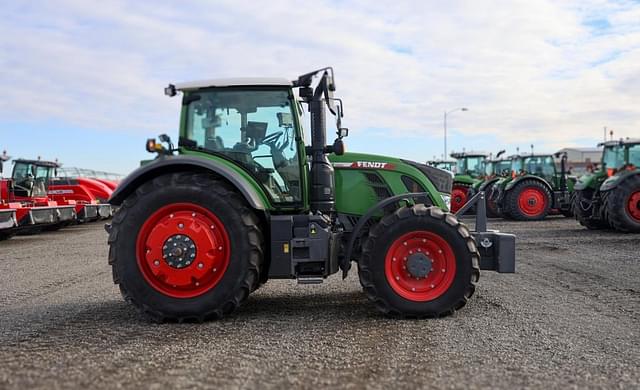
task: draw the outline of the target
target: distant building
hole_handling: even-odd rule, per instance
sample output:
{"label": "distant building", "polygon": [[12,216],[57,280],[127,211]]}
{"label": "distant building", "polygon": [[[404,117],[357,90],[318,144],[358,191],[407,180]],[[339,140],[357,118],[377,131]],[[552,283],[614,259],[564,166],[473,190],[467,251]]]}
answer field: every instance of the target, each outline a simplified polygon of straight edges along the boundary
{"label": "distant building", "polygon": [[556,153],[567,153],[567,163],[572,175],[581,175],[585,173],[590,169],[594,169],[596,165],[600,163],[602,155],[602,148],[586,147],[581,148],[579,147],[570,147],[561,149]]}

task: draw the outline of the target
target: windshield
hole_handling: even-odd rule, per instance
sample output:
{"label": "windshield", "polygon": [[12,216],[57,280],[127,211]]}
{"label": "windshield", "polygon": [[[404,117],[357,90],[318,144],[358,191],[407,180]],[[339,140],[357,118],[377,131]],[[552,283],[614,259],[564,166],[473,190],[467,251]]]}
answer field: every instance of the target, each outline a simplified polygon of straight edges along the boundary
{"label": "windshield", "polygon": [[225,88],[194,93],[185,95],[186,109],[185,127],[181,136],[193,142],[196,147],[231,159],[243,167],[259,181],[276,202],[297,202],[301,200],[300,183],[300,170],[294,118],[295,112],[293,108],[294,101],[288,89],[235,89]]}
{"label": "windshield", "polygon": [[549,177],[555,175],[555,164],[554,160],[552,156],[533,156],[529,157],[524,157],[524,170],[529,173],[535,175],[543,177]]}
{"label": "windshield", "polygon": [[458,174],[466,174],[472,176],[479,176],[483,171],[482,164],[485,158],[481,156],[476,156],[472,157],[465,157],[458,159]]}
{"label": "windshield", "polygon": [[508,160],[503,160],[496,162],[494,165],[494,173],[497,175],[503,175],[509,172],[511,166],[511,162]]}
{"label": "windshield", "polygon": [[492,161],[488,161],[483,164],[484,166],[484,173],[486,176],[490,176],[494,174],[495,172],[495,165],[496,163]]}
{"label": "windshield", "polygon": [[435,167],[446,170],[450,171],[454,170],[452,168],[453,163],[448,161],[446,162],[438,162],[434,164],[435,166]]}
{"label": "windshield", "polygon": [[634,166],[636,167],[640,167],[640,144],[635,144],[637,145],[630,146],[629,149],[629,164]]}
{"label": "windshield", "polygon": [[622,167],[624,164],[624,149],[622,146],[617,145],[613,146],[608,146],[604,148],[603,155],[603,164],[605,169],[607,168],[614,169]]}
{"label": "windshield", "polygon": [[522,164],[522,159],[520,158],[513,158],[511,161],[511,171],[517,174],[519,174],[522,170],[523,165]]}
{"label": "windshield", "polygon": [[47,195],[48,182],[51,175],[52,167],[40,166],[31,163],[21,162],[16,162],[12,176],[14,183],[15,194],[18,196],[31,197],[42,197]]}

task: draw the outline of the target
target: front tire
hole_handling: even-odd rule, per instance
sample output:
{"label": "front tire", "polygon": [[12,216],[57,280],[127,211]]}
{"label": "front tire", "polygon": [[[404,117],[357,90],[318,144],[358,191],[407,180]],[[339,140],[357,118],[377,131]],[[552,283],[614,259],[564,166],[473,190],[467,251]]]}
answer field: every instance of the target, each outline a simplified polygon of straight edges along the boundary
{"label": "front tire", "polygon": [[114,281],[119,287],[124,298],[156,321],[201,321],[220,318],[236,309],[258,285],[263,261],[262,236],[257,217],[232,187],[208,174],[176,173],[158,177],[142,185],[127,198],[114,216],[109,238],[109,262],[112,266]]}
{"label": "front tire", "polygon": [[391,316],[417,318],[446,316],[463,307],[474,292],[479,276],[479,255],[474,241],[465,225],[461,224],[453,214],[446,213],[436,207],[427,207],[421,203],[412,207],[403,207],[386,216],[372,228],[364,246],[361,260],[358,265],[359,278],[367,296],[381,312]]}

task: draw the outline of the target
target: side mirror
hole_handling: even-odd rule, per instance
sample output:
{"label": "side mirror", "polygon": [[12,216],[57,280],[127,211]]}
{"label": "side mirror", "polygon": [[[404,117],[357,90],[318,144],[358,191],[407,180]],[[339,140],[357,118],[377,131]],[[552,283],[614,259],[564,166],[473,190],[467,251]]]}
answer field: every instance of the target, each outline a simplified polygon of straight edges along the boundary
{"label": "side mirror", "polygon": [[338,128],[337,134],[340,139],[344,137],[347,137],[349,133],[349,129],[347,128]]}
{"label": "side mirror", "polygon": [[170,137],[166,134],[162,134],[158,136],[159,141],[162,142],[170,143],[171,141]]}
{"label": "side mirror", "polygon": [[344,154],[346,151],[346,147],[342,139],[341,138],[337,138],[334,142],[332,146],[332,152],[336,155],[340,156]]}

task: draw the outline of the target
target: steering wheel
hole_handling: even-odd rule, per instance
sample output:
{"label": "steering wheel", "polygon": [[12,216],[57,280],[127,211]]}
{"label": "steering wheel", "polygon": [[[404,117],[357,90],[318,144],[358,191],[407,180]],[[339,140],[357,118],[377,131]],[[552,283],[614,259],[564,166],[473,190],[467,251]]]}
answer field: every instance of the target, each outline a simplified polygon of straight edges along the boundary
{"label": "steering wheel", "polygon": [[269,145],[275,143],[275,141],[281,137],[283,133],[283,131],[278,131],[276,132],[271,134],[265,137],[262,141],[263,144]]}

